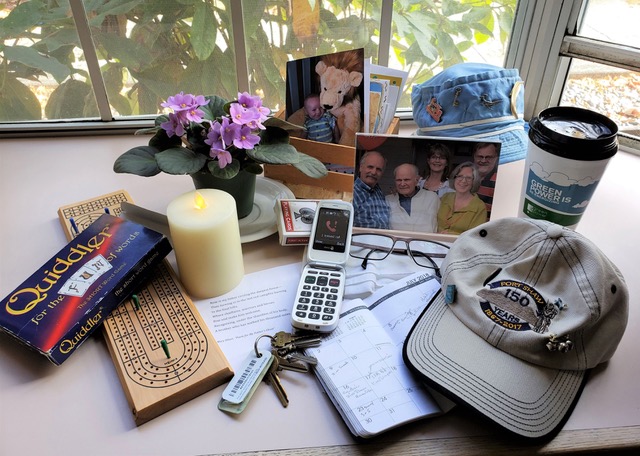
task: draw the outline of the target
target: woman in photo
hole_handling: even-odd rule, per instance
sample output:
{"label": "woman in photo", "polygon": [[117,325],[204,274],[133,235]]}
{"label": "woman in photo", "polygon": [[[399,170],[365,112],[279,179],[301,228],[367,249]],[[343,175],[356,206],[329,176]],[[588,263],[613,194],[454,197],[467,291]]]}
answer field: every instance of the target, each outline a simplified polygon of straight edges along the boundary
{"label": "woman in photo", "polygon": [[438,213],[438,229],[439,233],[458,234],[479,225],[487,221],[487,211],[485,205],[476,193],[480,185],[481,179],[477,168],[473,162],[464,162],[457,166],[452,173],[448,183],[455,191],[443,195]]}
{"label": "woman in photo", "polygon": [[446,145],[439,143],[431,145],[427,154],[427,165],[424,174],[424,178],[419,182],[420,187],[436,193],[440,197],[449,192],[454,192],[453,188],[449,184],[449,176],[451,160],[452,155],[449,149]]}

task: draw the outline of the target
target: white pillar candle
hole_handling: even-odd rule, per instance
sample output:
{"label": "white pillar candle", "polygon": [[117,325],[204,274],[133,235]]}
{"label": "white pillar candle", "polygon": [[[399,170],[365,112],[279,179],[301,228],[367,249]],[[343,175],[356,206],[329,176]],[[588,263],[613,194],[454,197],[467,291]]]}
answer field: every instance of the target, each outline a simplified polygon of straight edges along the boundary
{"label": "white pillar candle", "polygon": [[178,196],[167,207],[167,214],[173,246],[177,261],[180,278],[188,293],[193,297],[202,298],[219,296],[233,289],[244,277],[244,269],[240,235],[235,200],[231,195],[223,191],[211,189],[201,189]]}

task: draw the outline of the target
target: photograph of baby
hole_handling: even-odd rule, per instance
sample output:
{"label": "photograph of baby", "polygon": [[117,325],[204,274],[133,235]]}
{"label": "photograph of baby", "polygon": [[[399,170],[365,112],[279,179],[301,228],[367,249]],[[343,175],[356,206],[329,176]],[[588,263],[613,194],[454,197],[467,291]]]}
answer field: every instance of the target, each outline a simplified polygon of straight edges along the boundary
{"label": "photograph of baby", "polygon": [[356,167],[353,196],[354,214],[354,226],[362,227],[428,233],[459,234],[490,219],[498,168],[501,143],[497,142],[414,136],[372,135],[359,133],[356,142]]}
{"label": "photograph of baby", "polygon": [[309,140],[354,146],[356,133],[362,131],[363,121],[362,102],[364,95],[363,75],[364,69],[364,49],[359,49],[289,61],[286,68],[286,100],[285,119],[289,122],[306,127],[306,132],[296,135]]}

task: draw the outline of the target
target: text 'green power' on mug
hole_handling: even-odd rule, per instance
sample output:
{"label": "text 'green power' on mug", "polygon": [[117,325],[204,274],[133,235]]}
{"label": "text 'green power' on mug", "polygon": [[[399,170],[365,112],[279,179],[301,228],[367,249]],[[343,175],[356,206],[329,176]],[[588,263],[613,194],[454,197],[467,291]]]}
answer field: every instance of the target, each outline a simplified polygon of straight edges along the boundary
{"label": "text 'green power' on mug", "polygon": [[555,107],[544,110],[530,121],[529,138],[520,207],[520,216],[549,221],[572,228],[576,227],[586,208],[605,170],[609,160],[618,150],[617,125],[607,117],[585,109],[570,107]]}

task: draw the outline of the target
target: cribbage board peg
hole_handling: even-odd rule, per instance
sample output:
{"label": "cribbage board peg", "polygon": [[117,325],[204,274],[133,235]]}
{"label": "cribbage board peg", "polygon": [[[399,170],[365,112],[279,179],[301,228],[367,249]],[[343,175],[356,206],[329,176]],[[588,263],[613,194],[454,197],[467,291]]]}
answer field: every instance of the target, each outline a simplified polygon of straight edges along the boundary
{"label": "cribbage board peg", "polygon": [[171,358],[170,354],[167,341],[164,339],[161,340],[161,345],[164,351],[167,358]]}

